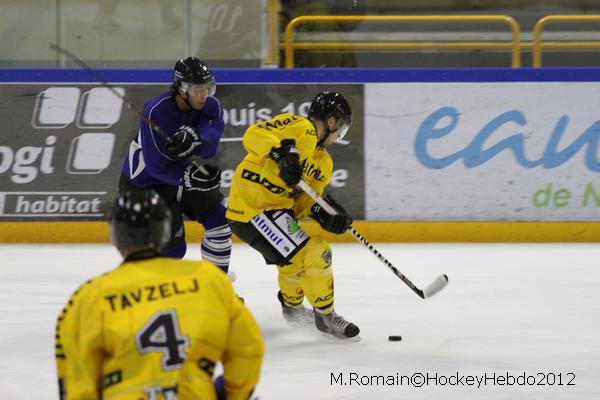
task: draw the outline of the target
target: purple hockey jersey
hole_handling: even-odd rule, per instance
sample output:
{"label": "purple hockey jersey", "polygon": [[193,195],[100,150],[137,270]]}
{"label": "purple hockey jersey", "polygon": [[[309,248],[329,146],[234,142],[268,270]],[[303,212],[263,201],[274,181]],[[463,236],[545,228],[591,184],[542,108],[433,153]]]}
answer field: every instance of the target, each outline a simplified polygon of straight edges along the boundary
{"label": "purple hockey jersey", "polygon": [[[224,130],[223,110],[218,100],[213,97],[208,97],[202,110],[198,111],[183,112],[177,107],[174,96],[174,92],[165,92],[147,102],[144,106],[143,112],[168,135],[172,135],[183,125],[193,126],[197,131],[202,144],[193,155],[206,159],[214,157]],[[151,129],[148,123],[141,121],[138,135],[131,143],[123,164],[122,172],[138,187],[145,187],[156,184],[179,185],[184,170],[187,163],[170,158],[164,152],[165,141],[160,134]]]}

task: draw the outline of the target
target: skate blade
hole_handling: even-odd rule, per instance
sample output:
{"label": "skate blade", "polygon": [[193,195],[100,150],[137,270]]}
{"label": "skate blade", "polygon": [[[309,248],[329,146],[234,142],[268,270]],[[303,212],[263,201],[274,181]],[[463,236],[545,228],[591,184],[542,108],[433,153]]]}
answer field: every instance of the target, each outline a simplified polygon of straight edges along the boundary
{"label": "skate blade", "polygon": [[286,319],[284,318],[286,322],[286,324],[292,327],[298,328],[309,327],[314,327],[314,320],[308,319],[304,320]]}
{"label": "skate blade", "polygon": [[360,334],[356,336],[352,337],[339,337],[332,334],[319,331],[320,334],[331,342],[338,342],[336,343],[345,342],[360,342],[362,339],[360,335]]}

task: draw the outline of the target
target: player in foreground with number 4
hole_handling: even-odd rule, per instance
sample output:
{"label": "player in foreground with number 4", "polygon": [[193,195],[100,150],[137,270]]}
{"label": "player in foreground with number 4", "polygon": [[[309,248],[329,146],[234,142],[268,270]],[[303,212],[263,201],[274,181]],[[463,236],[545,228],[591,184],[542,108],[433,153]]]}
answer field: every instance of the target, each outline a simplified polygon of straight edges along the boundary
{"label": "player in foreground with number 4", "polygon": [[[360,328],[334,312],[334,291],[331,247],[320,235],[309,237],[299,225],[298,218],[312,217],[327,231],[337,234],[343,234],[352,224],[352,218],[330,197],[326,195],[326,201],[336,209],[337,215],[330,215],[296,186],[302,179],[321,195],[331,179],[333,162],[326,148],[346,134],[351,124],[351,107],[341,94],[333,92],[321,92],[312,101],[307,119],[290,113],[278,115],[271,120],[250,126],[243,137],[243,144],[248,153],[236,170],[231,185],[228,210],[226,215],[235,234],[261,253],[268,264],[275,264],[278,268],[279,297],[284,318],[293,323],[311,322],[315,324],[318,330],[340,338],[357,337]],[[305,296],[313,310],[303,307]]]}
{"label": "player in foreground with number 4", "polygon": [[[60,399],[178,400],[213,399],[225,395],[228,400],[248,399],[258,381],[264,348],[263,339],[254,318],[235,294],[228,276],[208,261],[186,261],[161,257],[170,236],[171,222],[170,211],[161,197],[153,191],[137,190],[123,193],[115,201],[110,214],[110,237],[125,259],[119,267],[85,283],[73,294],[58,318],[56,333],[56,355]],[[225,384],[213,385],[214,366],[220,360],[223,364]]]}
{"label": "player in foreground with number 4", "polygon": [[[217,167],[204,164],[207,174],[190,162],[190,156],[209,160],[215,155],[224,129],[223,110],[218,100],[214,97],[216,86],[212,72],[205,63],[194,57],[189,57],[176,62],[173,73],[173,82],[170,90],[157,96],[146,103],[143,112],[147,119],[141,121],[139,134],[132,142],[123,163],[121,179],[119,183],[120,191],[136,188],[153,188],[166,201],[173,214],[172,234],[165,253],[167,257],[183,258],[187,248],[182,214],[204,226],[205,230],[201,245],[202,258],[211,262],[227,272],[231,253],[231,232],[225,217],[225,206],[221,204],[224,195],[219,191],[221,172]],[[153,129],[148,119],[163,130],[162,134]],[[166,141],[163,135],[169,136]]]}

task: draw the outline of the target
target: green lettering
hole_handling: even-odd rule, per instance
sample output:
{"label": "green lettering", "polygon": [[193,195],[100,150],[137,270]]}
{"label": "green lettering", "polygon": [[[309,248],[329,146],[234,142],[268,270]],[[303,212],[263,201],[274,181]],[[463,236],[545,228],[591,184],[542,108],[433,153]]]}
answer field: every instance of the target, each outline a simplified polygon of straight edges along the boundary
{"label": "green lettering", "polygon": [[550,194],[552,190],[552,184],[547,184],[546,188],[538,190],[534,193],[533,200],[533,205],[538,208],[543,207],[547,207],[549,203],[550,198]]}
{"label": "green lettering", "polygon": [[554,193],[554,205],[558,208],[564,207],[568,205],[571,194],[567,189],[560,189]]}
{"label": "green lettering", "polygon": [[600,193],[596,192],[596,191],[593,184],[592,183],[588,183],[585,189],[583,202],[583,206],[587,206],[591,202],[595,203],[596,206],[600,206]]}

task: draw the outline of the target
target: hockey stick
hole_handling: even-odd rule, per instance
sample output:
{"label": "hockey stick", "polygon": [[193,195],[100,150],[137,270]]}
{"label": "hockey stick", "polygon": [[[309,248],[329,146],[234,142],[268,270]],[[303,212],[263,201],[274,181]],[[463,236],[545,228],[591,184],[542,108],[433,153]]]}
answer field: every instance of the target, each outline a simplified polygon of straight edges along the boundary
{"label": "hockey stick", "polygon": [[78,57],[69,51],[55,44],[51,43],[49,47],[56,52],[64,55],[85,70],[99,83],[114,95],[122,100],[127,108],[135,113],[164,139],[168,140],[169,136],[163,131],[161,127],[154,122],[132,103],[132,101],[123,95],[113,86],[108,83],[98,72],[93,69]]}
{"label": "hockey stick", "polygon": [[[131,100],[122,94],[113,86],[106,81],[98,72],[93,69],[78,57],[69,51],[55,44],[51,43],[49,47],[56,52],[65,56],[85,70],[103,87],[107,89],[115,96],[123,101],[127,109],[133,112],[143,121],[149,125],[151,129],[159,134],[167,143],[171,141],[171,137],[165,133],[163,129],[148,116],[142,112],[139,108],[135,106]],[[208,171],[204,168],[199,160],[194,157],[190,157],[189,161],[199,169],[203,174],[208,175]]]}
{"label": "hockey stick", "polygon": [[[417,287],[388,260],[369,242],[358,232],[351,226],[348,230],[357,240],[363,244],[399,278],[414,292],[422,298],[425,299],[434,295],[446,287],[448,283],[448,277],[444,274],[438,277],[424,289],[422,290]],[[301,180],[297,186],[310,196],[316,202],[328,213],[331,215],[336,215],[337,211],[312,189],[306,182]]]}

